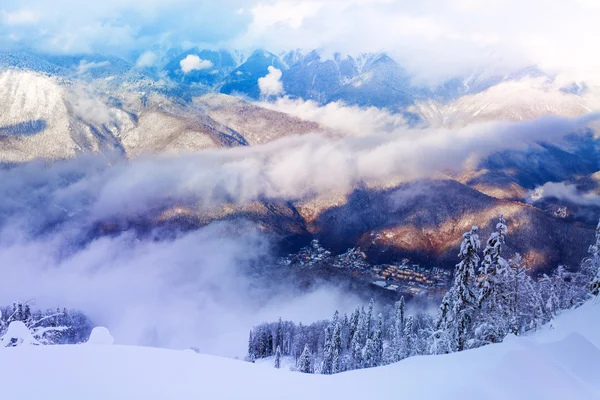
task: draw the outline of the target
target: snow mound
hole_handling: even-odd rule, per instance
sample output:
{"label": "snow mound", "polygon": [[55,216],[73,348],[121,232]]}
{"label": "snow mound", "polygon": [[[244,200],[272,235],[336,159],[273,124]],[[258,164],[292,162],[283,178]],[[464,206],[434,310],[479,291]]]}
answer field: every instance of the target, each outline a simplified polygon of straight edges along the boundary
{"label": "snow mound", "polygon": [[112,345],[114,342],[114,338],[106,327],[95,327],[92,331],[89,338],[87,342],[88,344],[101,345]]}
{"label": "snow mound", "polygon": [[21,321],[14,321],[10,323],[6,332],[0,339],[0,347],[6,347],[24,345],[39,345],[39,343],[32,335],[30,331],[25,324]]}

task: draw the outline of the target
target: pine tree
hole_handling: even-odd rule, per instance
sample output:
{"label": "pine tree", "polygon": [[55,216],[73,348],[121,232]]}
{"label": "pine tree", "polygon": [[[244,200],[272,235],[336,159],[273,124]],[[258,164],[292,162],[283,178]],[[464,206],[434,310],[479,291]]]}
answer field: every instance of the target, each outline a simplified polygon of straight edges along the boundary
{"label": "pine tree", "polygon": [[280,346],[277,346],[275,356],[274,367],[278,369],[280,368],[281,364],[281,351]]}
{"label": "pine tree", "polygon": [[334,356],[332,346],[332,333],[331,326],[327,326],[325,330],[325,338],[323,350],[323,362],[321,372],[324,374],[331,374],[333,367],[333,360]]}
{"label": "pine tree", "polygon": [[283,348],[283,340],[284,338],[283,325],[281,317],[278,320],[276,331],[275,339],[275,343],[274,344],[276,348],[279,347]]}
{"label": "pine tree", "polygon": [[254,362],[256,357],[255,355],[255,351],[253,339],[252,330],[250,330],[248,342],[248,359],[250,362]]}
{"label": "pine tree", "polygon": [[353,349],[352,341],[354,340],[354,336],[358,327],[358,325],[360,314],[359,308],[356,308],[356,309],[352,314],[350,319],[349,332],[347,348],[352,349]]}
{"label": "pine tree", "polygon": [[371,335],[372,325],[373,311],[374,305],[374,301],[375,300],[371,299],[368,306],[368,309],[366,317],[365,337],[369,337]]}
{"label": "pine tree", "polygon": [[383,314],[379,313],[377,321],[377,325],[374,332],[373,336],[373,340],[375,349],[374,356],[374,361],[376,366],[382,365],[383,359]]}
{"label": "pine tree", "polygon": [[363,359],[363,363],[362,368],[368,368],[377,366],[375,355],[376,351],[375,346],[373,339],[368,338],[364,347],[362,359]]}
{"label": "pine tree", "polygon": [[464,234],[459,253],[461,261],[456,267],[453,285],[443,299],[435,326],[433,337],[434,347],[433,352],[444,352],[461,351],[465,349],[477,300],[473,290],[476,269],[479,262],[478,252],[480,247],[480,242],[477,232],[479,227],[473,226],[470,231]]}
{"label": "pine tree", "polygon": [[305,344],[304,349],[301,355],[298,360],[297,365],[297,369],[299,372],[306,373],[311,373],[311,355],[309,349],[308,344]]}
{"label": "pine tree", "polygon": [[393,361],[398,361],[401,359],[404,352],[404,335],[405,313],[405,303],[403,295],[397,303],[396,301],[395,316],[393,330],[393,340],[392,344],[394,357]]}
{"label": "pine tree", "polygon": [[475,339],[479,345],[501,341],[507,333],[508,327],[509,312],[508,308],[509,298],[506,287],[511,285],[508,263],[501,255],[502,248],[507,230],[506,222],[501,214],[494,232],[490,235],[483,253],[484,257],[479,270],[481,278],[476,282],[479,290],[478,303],[480,310],[476,324],[476,335]]}
{"label": "pine tree", "polygon": [[414,349],[415,345],[413,327],[413,317],[409,316],[406,320],[404,331],[405,345],[403,350],[403,354],[402,358],[406,358],[411,356],[415,354]]}
{"label": "pine tree", "polygon": [[509,329],[511,333],[518,335],[527,330],[535,328],[543,323],[543,302],[537,286],[529,275],[527,262],[521,255],[517,253],[509,261],[509,266],[508,273],[512,281],[512,284],[509,291],[510,300],[509,305]]}
{"label": "pine tree", "polygon": [[545,320],[547,321],[553,318],[558,312],[560,308],[559,305],[559,299],[557,295],[557,291],[555,287],[555,281],[546,274],[544,274],[542,278],[539,282],[540,292],[542,295],[543,307],[546,315]]}
{"label": "pine tree", "polygon": [[331,373],[334,374],[340,372],[344,370],[342,363],[342,359],[343,351],[342,347],[341,330],[341,326],[339,322],[337,322],[334,327],[332,339],[331,343],[331,347],[333,356]]}

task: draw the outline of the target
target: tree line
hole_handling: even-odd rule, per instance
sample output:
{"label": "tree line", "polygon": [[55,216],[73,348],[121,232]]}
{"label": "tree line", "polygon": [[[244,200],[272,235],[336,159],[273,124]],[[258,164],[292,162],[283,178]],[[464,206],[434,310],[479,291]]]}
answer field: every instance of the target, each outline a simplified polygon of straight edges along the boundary
{"label": "tree line", "polygon": [[[37,343],[42,344],[76,344],[85,342],[89,337],[93,327],[92,321],[84,314],[77,310],[69,310],[65,308],[49,309],[44,311],[39,309],[32,309],[30,302],[15,302],[10,306],[0,307],[0,338],[3,338],[12,322],[23,323]],[[8,346],[17,344],[15,340],[8,340]]]}

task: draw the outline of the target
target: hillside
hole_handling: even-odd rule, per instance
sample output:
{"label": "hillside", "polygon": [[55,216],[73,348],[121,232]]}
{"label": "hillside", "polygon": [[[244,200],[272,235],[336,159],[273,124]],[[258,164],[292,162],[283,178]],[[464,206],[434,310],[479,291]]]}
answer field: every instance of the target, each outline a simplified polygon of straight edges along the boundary
{"label": "hillside", "polygon": [[289,135],[308,133],[319,129],[317,124],[303,121],[285,114],[261,108],[225,95],[215,95],[201,98],[193,103],[187,103],[176,97],[165,95],[158,91],[143,92],[125,85],[115,88],[105,85],[105,81],[86,82],[19,69],[8,69],[0,73],[0,106],[5,110],[0,117],[0,162],[13,163],[28,161],[38,158],[53,160],[72,158],[79,154],[89,152],[119,152],[130,158],[151,154],[167,154],[174,155],[212,148],[242,146],[250,144],[261,144]]}
{"label": "hillside", "polygon": [[467,400],[472,399],[595,399],[600,398],[600,365],[597,361],[600,357],[600,304],[589,302],[578,309],[565,312],[539,331],[525,337],[507,339],[502,343],[449,355],[413,357],[388,366],[330,375],[314,375],[273,369],[236,360],[198,354],[190,350],[182,351],[100,344],[1,348],[0,381],[6,398],[117,399],[143,398],[148,399],[200,398],[221,399],[328,399],[335,397],[347,399],[392,398]]}

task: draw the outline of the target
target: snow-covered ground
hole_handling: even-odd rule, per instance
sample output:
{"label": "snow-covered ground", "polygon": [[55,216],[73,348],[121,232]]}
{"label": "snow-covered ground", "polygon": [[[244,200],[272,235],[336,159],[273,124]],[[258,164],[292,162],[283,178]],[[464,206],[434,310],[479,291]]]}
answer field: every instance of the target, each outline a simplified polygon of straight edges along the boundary
{"label": "snow-covered ground", "polygon": [[600,399],[600,303],[594,302],[559,316],[551,325],[528,337],[510,338],[504,343],[444,356],[413,357],[385,367],[353,371],[331,376],[302,374],[234,360],[198,354],[191,350],[179,351],[117,345],[33,346],[0,349],[0,384],[5,399],[192,399],[385,399],[587,399]]}

